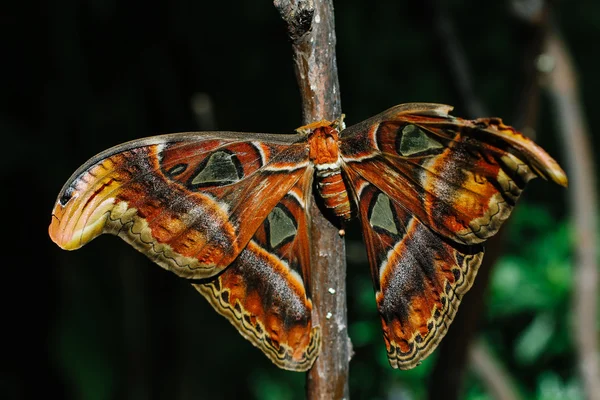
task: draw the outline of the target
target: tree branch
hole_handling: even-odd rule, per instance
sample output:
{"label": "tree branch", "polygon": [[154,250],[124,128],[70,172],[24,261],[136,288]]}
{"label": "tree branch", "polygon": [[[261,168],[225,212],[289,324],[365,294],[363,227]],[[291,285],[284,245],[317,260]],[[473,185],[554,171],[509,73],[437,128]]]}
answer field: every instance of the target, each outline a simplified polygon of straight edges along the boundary
{"label": "tree branch", "polygon": [[[344,242],[335,226],[322,215],[315,202],[311,201],[310,211],[312,219],[311,228],[312,254],[310,291],[314,307],[313,319],[321,328],[321,350],[318,358],[307,376],[307,397],[311,399],[335,399],[348,398],[348,376],[350,352],[350,344],[347,334],[346,271]],[[302,98],[302,110],[304,124],[323,119],[333,120],[341,116],[341,103],[335,53],[335,39],[333,5],[331,0],[275,0],[274,4],[287,24],[292,43],[296,74]]]}
{"label": "tree branch", "polygon": [[573,335],[576,341],[580,373],[582,377],[587,399],[600,399],[600,370],[596,320],[597,316],[598,280],[597,250],[598,234],[596,225],[598,220],[598,204],[596,192],[596,181],[594,173],[594,162],[582,104],[580,100],[577,79],[572,59],[565,44],[555,30],[548,37],[546,53],[553,62],[554,66],[547,76],[547,89],[553,105],[560,137],[561,135],[570,184],[570,201],[575,225],[576,261],[576,285],[573,289]]}
{"label": "tree branch", "polygon": [[533,139],[535,139],[536,128],[540,105],[540,72],[537,61],[544,48],[549,29],[549,18],[551,9],[549,1],[541,0],[511,0],[510,4],[513,16],[521,22],[517,28],[517,36],[514,40],[519,43],[524,43],[519,60],[520,78],[515,93],[513,116],[511,120],[512,124],[524,132]]}

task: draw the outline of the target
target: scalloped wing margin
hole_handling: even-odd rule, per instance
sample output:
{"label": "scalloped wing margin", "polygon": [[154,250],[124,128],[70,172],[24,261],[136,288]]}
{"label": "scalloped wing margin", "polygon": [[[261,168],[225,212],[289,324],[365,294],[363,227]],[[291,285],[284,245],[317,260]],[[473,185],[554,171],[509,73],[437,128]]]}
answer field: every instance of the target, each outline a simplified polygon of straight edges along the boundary
{"label": "scalloped wing margin", "polygon": [[240,334],[261,350],[279,368],[296,371],[306,371],[311,367],[320,350],[320,328],[314,323],[312,302],[309,297],[310,255],[309,219],[306,213],[312,181],[312,169],[310,169],[275,207],[261,225],[248,245],[228,268],[214,280],[208,283],[194,285],[197,290],[206,297],[215,310],[226,317],[238,330]]}
{"label": "scalloped wing margin", "polygon": [[373,185],[351,174],[353,180],[357,185],[356,195],[360,203],[360,218],[374,285],[377,306],[381,319],[385,344],[390,364],[393,368],[408,369],[415,367],[437,347],[455,316],[462,297],[471,287],[483,257],[482,245],[463,245],[447,240],[427,227],[415,216],[409,213],[397,202],[393,200]]}

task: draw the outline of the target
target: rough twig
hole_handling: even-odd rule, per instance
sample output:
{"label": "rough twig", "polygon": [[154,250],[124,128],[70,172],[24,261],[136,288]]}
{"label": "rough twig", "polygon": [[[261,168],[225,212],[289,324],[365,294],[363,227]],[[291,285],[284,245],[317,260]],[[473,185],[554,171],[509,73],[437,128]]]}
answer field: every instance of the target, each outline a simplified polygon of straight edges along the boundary
{"label": "rough twig", "polygon": [[[345,247],[336,227],[322,215],[314,200],[310,205],[311,221],[312,257],[310,290],[314,307],[313,319],[321,328],[322,345],[320,354],[307,377],[307,397],[311,399],[337,399],[348,398],[348,378],[350,350],[350,344],[347,333],[346,280]],[[333,6],[331,0],[293,0],[289,1],[275,0],[274,4],[287,24],[292,42],[296,74],[302,98],[303,122],[308,123],[322,119],[333,120],[341,116],[341,103],[335,53],[336,36],[335,38]]]}
{"label": "rough twig", "polygon": [[598,255],[596,248],[598,241],[597,223],[598,217],[598,206],[593,156],[583,109],[579,95],[577,78],[572,59],[565,44],[555,29],[548,37],[546,53],[553,66],[548,73],[546,86],[554,109],[552,114],[555,115],[569,178],[570,208],[574,218],[575,234],[576,275],[573,302],[573,336],[576,342],[580,371],[587,399],[593,400],[600,399],[600,366],[597,331],[598,267],[597,263]]}
{"label": "rough twig", "polygon": [[294,42],[298,41],[311,30],[314,16],[315,14],[315,6],[313,0],[294,0],[288,1],[278,0],[274,0],[274,5],[279,11],[282,18],[287,24],[289,36]]}

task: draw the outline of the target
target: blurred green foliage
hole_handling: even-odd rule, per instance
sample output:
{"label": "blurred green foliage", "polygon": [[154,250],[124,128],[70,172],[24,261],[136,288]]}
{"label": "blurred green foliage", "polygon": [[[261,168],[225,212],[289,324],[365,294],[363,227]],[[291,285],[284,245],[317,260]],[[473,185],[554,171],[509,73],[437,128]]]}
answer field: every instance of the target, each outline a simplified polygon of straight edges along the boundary
{"label": "blurred green foliage", "polygon": [[[52,2],[7,3],[0,26],[3,54],[3,84],[0,93],[0,129],[3,134],[3,222],[8,232],[2,298],[5,339],[0,374],[0,398],[25,399],[52,396],[63,399],[304,399],[304,375],[276,369],[259,351],[251,346],[188,285],[113,237],[101,237],[75,253],[61,252],[46,235],[54,198],[70,174],[89,157],[117,143],[154,134],[205,129],[194,118],[189,99],[201,92],[211,98],[218,130],[289,132],[301,124],[300,103],[285,26],[270,2],[206,2],[186,0],[138,2],[60,0]],[[574,245],[563,189],[534,180],[505,228],[503,257],[496,264],[479,333],[497,362],[507,369],[524,399],[582,399],[572,337],[573,249]],[[454,115],[466,116],[435,43],[435,36],[420,2],[343,0],[335,2],[338,64],[343,108],[351,125],[398,103],[417,101],[457,104]],[[354,347],[350,379],[352,399],[426,399],[436,352],[414,371],[395,371],[388,366],[363,245],[357,223],[348,228],[348,283],[349,331]],[[507,2],[450,1],[446,3],[469,62],[474,88],[493,116],[502,116],[508,124],[518,112],[514,106],[521,93],[519,58],[524,46],[519,23],[511,13]],[[579,69],[583,103],[592,111],[599,88],[600,54],[590,46],[599,37],[600,2],[587,0],[576,3],[555,1],[555,15]],[[553,115],[542,97],[537,141],[560,161]],[[481,381],[473,370],[466,380],[464,399],[490,399]],[[598,113],[589,113],[589,127],[600,126]]]}
{"label": "blurred green foliage", "polygon": [[564,219],[558,221],[550,215],[545,208],[523,201],[516,210],[507,229],[506,246],[509,251],[499,260],[494,268],[487,304],[486,323],[483,332],[484,337],[492,347],[495,354],[515,378],[528,398],[552,398],[548,384],[563,386],[558,375],[569,381],[568,386],[576,385],[576,373],[574,355],[574,344],[571,336],[573,279],[575,274],[572,257],[573,239],[568,221]]}

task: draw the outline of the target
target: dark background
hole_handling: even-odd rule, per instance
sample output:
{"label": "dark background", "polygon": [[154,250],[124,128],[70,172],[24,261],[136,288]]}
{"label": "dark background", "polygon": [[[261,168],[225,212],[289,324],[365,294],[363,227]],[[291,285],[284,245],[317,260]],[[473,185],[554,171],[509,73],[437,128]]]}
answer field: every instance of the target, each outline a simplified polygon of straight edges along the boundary
{"label": "dark background", "polygon": [[[0,398],[19,399],[55,396],[61,399],[157,399],[226,398],[301,399],[304,393],[304,374],[279,370],[220,317],[190,285],[150,263],[145,257],[112,236],[102,236],[77,252],[63,252],[50,241],[46,231],[58,190],[77,167],[98,152],[125,141],[161,133],[207,129],[264,132],[290,132],[302,123],[300,101],[285,24],[270,1],[207,2],[183,0],[154,2],[102,0],[7,3],[0,14],[2,83],[0,87],[0,130],[3,139],[2,200],[4,271],[2,278],[2,342]],[[503,253],[495,268],[479,330],[496,361],[509,370],[523,398],[582,398],[581,383],[576,370],[569,303],[573,289],[572,238],[565,190],[537,179],[531,184],[505,231]],[[335,2],[337,56],[343,109],[349,126],[399,103],[421,101],[455,104],[454,116],[470,116],[451,79],[424,2],[343,0]],[[520,59],[525,44],[523,22],[515,17],[508,1],[455,1],[446,2],[447,10],[464,49],[474,89],[490,114],[513,124],[523,86]],[[436,353],[415,371],[394,371],[388,366],[364,252],[357,228],[348,235],[349,330],[356,353],[351,363],[351,397],[370,399],[424,398]],[[554,18],[571,51],[580,76],[581,96],[592,131],[600,122],[593,108],[598,89],[600,2],[588,1],[554,3]],[[537,142],[559,161],[563,161],[551,108],[542,94],[537,123]],[[464,398],[485,399],[485,387],[475,373],[467,374]],[[212,118],[196,118],[192,108],[192,98],[208,99],[214,112]]]}

